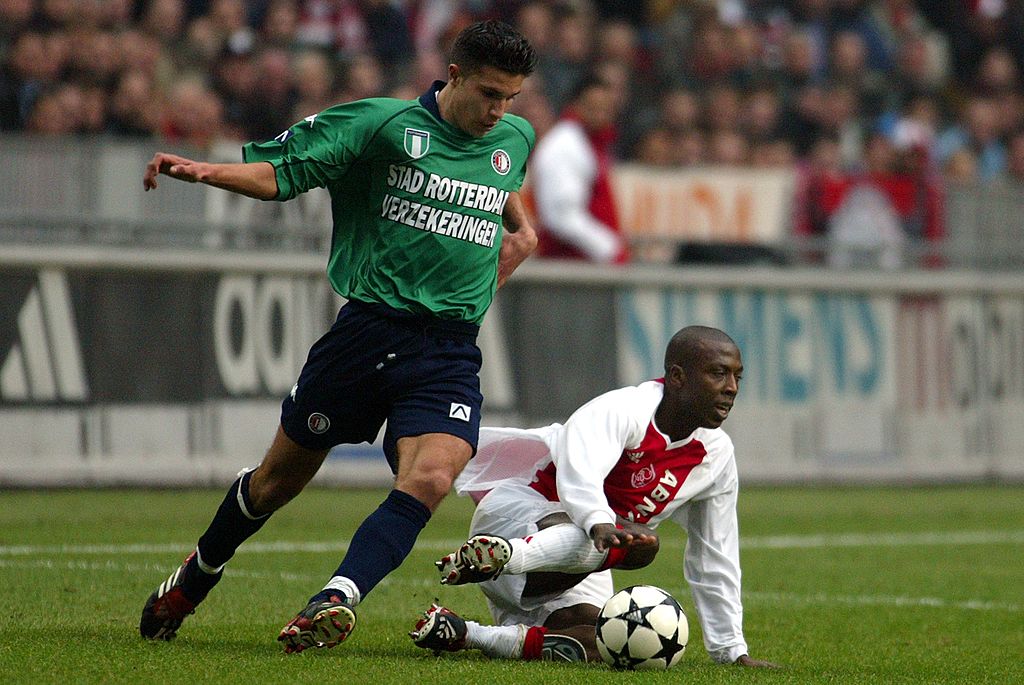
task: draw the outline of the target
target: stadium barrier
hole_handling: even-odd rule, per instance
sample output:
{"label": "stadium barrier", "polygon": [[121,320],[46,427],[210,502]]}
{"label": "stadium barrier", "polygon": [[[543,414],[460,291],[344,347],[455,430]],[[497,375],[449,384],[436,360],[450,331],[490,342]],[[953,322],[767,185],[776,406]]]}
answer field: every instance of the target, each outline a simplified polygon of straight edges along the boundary
{"label": "stadium barrier", "polygon": [[[1018,275],[959,271],[887,273],[762,267],[638,267],[626,269],[532,261],[500,292],[482,333],[485,424],[537,425],[563,419],[578,405],[602,391],[662,375],[662,349],[675,329],[694,322],[722,327],[734,337],[743,351],[745,368],[741,397],[725,427],[736,443],[742,477],[752,482],[902,482],[1023,478],[1024,467],[1024,283]],[[223,484],[242,467],[258,463],[275,430],[280,399],[289,391],[309,345],[331,322],[340,302],[327,288],[324,256],[275,251],[7,244],[0,251],[0,486],[144,484],[148,485]],[[390,481],[377,445],[335,449],[318,479],[322,483],[381,484]]]}
{"label": "stadium barrier", "polygon": [[[1021,478],[1024,425],[1024,285],[1017,274],[1024,263],[1020,206],[1024,189],[1007,187],[951,187],[947,200],[948,241],[940,247],[947,271],[886,273],[778,267],[830,249],[830,244],[793,240],[787,221],[793,179],[780,172],[700,170],[674,176],[623,167],[617,186],[623,195],[624,220],[639,249],[672,258],[681,241],[677,267],[638,266],[625,270],[529,261],[502,293],[482,332],[485,422],[531,425],[564,419],[578,404],[612,387],[659,375],[661,348],[675,328],[696,322],[722,326],[740,342],[747,366],[743,394],[727,426],[737,443],[744,477],[767,481]],[[263,203],[209,188],[164,181],[156,193],[141,193],[140,171],[152,153],[151,143],[102,138],[64,140],[0,137],[0,362],[0,484],[37,485],[140,483],[161,485],[219,482],[260,458],[274,431],[280,398],[289,390],[310,343],[330,324],[339,303],[322,276],[330,233],[330,204],[325,192],[311,192],[289,203]],[[326,482],[383,483],[390,477],[373,446],[335,450],[320,477]],[[239,146],[228,143],[207,154],[171,149],[186,155],[237,162]]]}

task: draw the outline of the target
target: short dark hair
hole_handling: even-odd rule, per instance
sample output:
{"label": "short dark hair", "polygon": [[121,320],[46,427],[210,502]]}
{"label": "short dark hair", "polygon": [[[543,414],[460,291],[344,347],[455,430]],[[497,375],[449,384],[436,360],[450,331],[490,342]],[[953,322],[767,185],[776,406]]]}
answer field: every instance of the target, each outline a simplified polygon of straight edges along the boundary
{"label": "short dark hair", "polygon": [[536,65],[537,57],[534,49],[522,34],[508,24],[497,20],[489,20],[472,24],[461,31],[455,40],[451,52],[450,61],[466,72],[474,72],[485,66],[489,66],[511,74],[527,76],[532,73]]}
{"label": "short dark hair", "polygon": [[699,359],[704,350],[704,342],[724,343],[736,346],[735,341],[722,330],[711,327],[696,325],[692,325],[679,330],[671,339],[667,346],[665,358],[665,370],[667,374],[672,365],[677,364],[686,369],[692,368],[694,363]]}

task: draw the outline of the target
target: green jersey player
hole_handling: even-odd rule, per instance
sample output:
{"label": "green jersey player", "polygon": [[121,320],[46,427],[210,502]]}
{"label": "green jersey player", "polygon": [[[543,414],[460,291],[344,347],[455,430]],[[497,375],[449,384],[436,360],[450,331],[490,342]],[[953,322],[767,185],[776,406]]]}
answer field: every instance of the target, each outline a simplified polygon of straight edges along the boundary
{"label": "green jersey player", "polygon": [[527,121],[505,112],[537,61],[531,45],[509,25],[489,20],[462,30],[453,46],[447,82],[437,82],[416,101],[376,98],[336,106],[295,124],[271,141],[245,145],[241,164],[210,164],[158,152],[145,169],[144,188],[156,188],[159,173],[266,200],[287,200],[314,187],[326,187],[331,196],[334,227],[327,273],[333,288],[348,300],[331,329],[312,347],[293,390],[283,401],[280,426],[268,452],[257,468],[245,470],[233,484],[193,553],[146,601],[139,627],[143,637],[168,640],[217,582],[234,551],[310,481],[333,445],[374,440],[385,421],[384,453],[396,477],[394,490],[358,527],[344,559],[325,586],[278,635],[287,653],[340,644],[356,624],[355,605],[409,553],[418,535],[476,449],[480,417],[478,328],[499,286],[534,248],[537,241],[518,194],[535,134]]}

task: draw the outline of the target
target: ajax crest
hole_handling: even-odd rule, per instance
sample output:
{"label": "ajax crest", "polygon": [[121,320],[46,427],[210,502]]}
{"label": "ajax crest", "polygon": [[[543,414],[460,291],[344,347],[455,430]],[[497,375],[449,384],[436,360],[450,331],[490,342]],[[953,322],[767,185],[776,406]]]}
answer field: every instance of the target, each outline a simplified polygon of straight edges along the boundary
{"label": "ajax crest", "polygon": [[649,464],[638,471],[632,474],[631,481],[632,488],[641,488],[655,481],[655,470],[653,464]]}

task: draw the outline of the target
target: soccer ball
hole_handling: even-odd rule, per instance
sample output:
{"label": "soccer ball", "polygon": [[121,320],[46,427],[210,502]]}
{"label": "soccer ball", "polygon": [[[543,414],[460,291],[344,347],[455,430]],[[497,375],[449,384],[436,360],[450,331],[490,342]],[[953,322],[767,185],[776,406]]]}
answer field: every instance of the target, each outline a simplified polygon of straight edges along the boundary
{"label": "soccer ball", "polygon": [[637,585],[620,590],[605,603],[599,615],[596,625],[597,648],[603,660],[615,669],[668,669],[680,661],[685,651],[689,636],[688,623],[684,612],[676,600],[662,589],[648,585]]}

